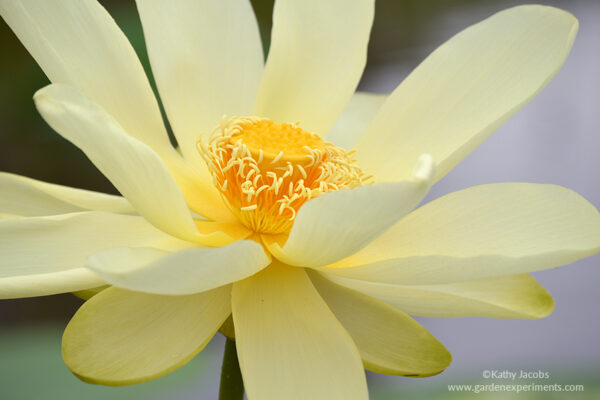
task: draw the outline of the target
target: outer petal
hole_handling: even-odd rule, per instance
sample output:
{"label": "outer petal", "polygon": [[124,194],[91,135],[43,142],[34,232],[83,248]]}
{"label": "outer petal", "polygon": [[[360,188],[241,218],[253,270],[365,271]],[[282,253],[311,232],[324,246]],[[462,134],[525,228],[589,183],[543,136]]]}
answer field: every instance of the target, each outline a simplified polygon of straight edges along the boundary
{"label": "outer petal", "polygon": [[80,290],[78,291],[72,292],[72,294],[82,299],[83,300],[88,300],[92,297],[104,290],[110,287],[109,285],[103,285],[101,286],[89,289]]}
{"label": "outer petal", "polygon": [[287,264],[308,267],[316,267],[329,264],[349,256],[361,249],[409,212],[422,200],[429,190],[434,171],[433,159],[424,154],[415,167],[411,180],[392,183],[383,183],[332,192],[328,193],[308,202],[300,209],[288,238],[284,245],[281,244],[281,237],[263,236],[264,241],[274,256]]}
{"label": "outer petal", "polygon": [[94,0],[66,0],[55,2],[40,0],[0,0],[0,13],[52,82],[66,84],[76,88],[112,115],[127,132],[159,151],[167,152],[172,151],[161,117],[157,103],[140,62],[127,39],[104,8]]}
{"label": "outer petal", "polygon": [[101,278],[84,267],[87,257],[91,254],[116,246],[151,246],[165,250],[178,250],[192,245],[174,238],[156,229],[141,217],[97,212],[83,212],[79,213],[45,217],[17,218],[0,220],[0,298],[31,297],[86,289],[100,286],[106,284]]}
{"label": "outer petal", "polygon": [[59,133],[79,147],[115,186],[131,203],[139,213],[157,227],[174,236],[207,245],[217,245],[222,243],[223,238],[218,234],[201,235],[196,228],[184,198],[169,171],[155,152],[143,143],[127,135],[113,118],[101,108],[70,87],[62,85],[51,85],[35,93],[36,104],[44,119]]}
{"label": "outer petal", "polygon": [[505,10],[461,32],[433,52],[392,94],[382,107],[357,145],[357,158],[361,166],[372,173],[380,180],[396,180],[406,176],[417,157],[423,153],[430,153],[439,164],[436,180],[442,177],[542,89],[557,72],[569,52],[578,28],[577,20],[566,12],[552,7],[527,5]]}
{"label": "outer petal", "polygon": [[366,382],[359,353],[351,338],[320,297],[303,270],[278,264],[248,279],[234,284],[232,292],[232,306],[238,355],[248,398],[266,400],[276,399],[347,400],[368,398]]}
{"label": "outer petal", "polygon": [[328,275],[327,277],[339,284],[385,301],[412,315],[430,317],[481,317],[504,318],[542,318],[548,315],[553,311],[554,303],[551,295],[528,274],[521,274],[457,283],[422,286],[418,285],[410,286],[383,284],[349,279]]}
{"label": "outer petal", "polygon": [[156,294],[175,295],[183,295],[201,292],[221,286],[249,277],[270,264],[271,259],[264,251],[261,245],[251,240],[243,240],[218,248],[201,248],[187,249],[172,253],[152,248],[115,248],[93,255],[88,261],[88,267],[109,283],[121,288]]}
{"label": "outer petal", "polygon": [[452,359],[451,354],[436,338],[417,322],[405,313],[379,300],[343,287],[323,278],[318,274],[311,274],[312,281],[322,297],[351,336],[358,348],[366,368],[375,372],[389,374],[412,376],[430,376],[439,373],[449,365]]}
{"label": "outer petal", "polygon": [[110,15],[94,0],[66,0],[58,2],[50,2],[42,0],[0,0],[0,13],[42,68],[53,83],[69,84],[101,107],[116,120],[126,133],[142,141],[158,152],[168,165],[194,211],[208,218],[231,222],[233,217],[223,203],[204,169],[195,171],[184,164],[181,156],[171,146],[161,117],[157,102],[140,63],[133,49]]}
{"label": "outer petal", "polygon": [[196,143],[201,133],[210,131],[219,123],[223,115],[251,115],[263,68],[264,57],[257,24],[249,0],[175,0],[171,1],[153,0],[137,0],[153,70],[169,119],[185,158],[194,161],[203,168],[207,168],[196,149]]}
{"label": "outer petal", "polygon": [[348,149],[352,149],[360,137],[366,129],[377,112],[389,95],[387,94],[378,94],[363,92],[356,92],[352,97],[340,117],[326,137],[326,140],[332,142],[336,145]]}
{"label": "outer petal", "polygon": [[10,173],[0,172],[0,212],[20,216],[37,216],[52,215],[90,210],[104,211],[118,213],[134,213],[135,211],[128,201],[122,197],[43,182]]}
{"label": "outer petal", "polygon": [[190,296],[160,296],[127,291],[115,288],[109,288],[94,296],[79,309],[65,330],[63,337],[63,359],[73,373],[86,382],[115,386],[139,383],[154,379],[167,374],[187,363],[204,348],[230,313],[230,286]]}
{"label": "outer petal", "polygon": [[330,273],[351,278],[377,282],[411,285],[445,283],[527,272],[561,266],[600,251],[600,216],[595,208],[578,194],[562,187],[550,185],[519,183],[502,183],[476,186],[441,197],[411,213],[383,235],[355,255],[323,269]]}
{"label": "outer petal", "polygon": [[311,0],[298,1],[292,0],[278,0],[274,8],[271,44],[263,78],[259,90],[255,112],[256,115],[268,117],[278,122],[293,122],[300,121],[306,129],[323,136],[329,131],[351,97],[358,83],[366,62],[368,40],[374,14],[374,0],[347,1],[343,0],[331,0],[327,1]]}

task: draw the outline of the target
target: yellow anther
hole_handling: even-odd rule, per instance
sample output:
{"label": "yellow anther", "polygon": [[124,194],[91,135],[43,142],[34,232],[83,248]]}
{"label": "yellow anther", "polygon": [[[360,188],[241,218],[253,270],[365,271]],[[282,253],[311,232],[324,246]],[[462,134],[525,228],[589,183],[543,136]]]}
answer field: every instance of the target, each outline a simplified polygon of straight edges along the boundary
{"label": "yellow anther", "polygon": [[251,120],[247,119],[241,119],[240,129],[232,130],[232,134],[228,141],[229,143],[234,144],[240,140],[247,148],[257,162],[261,164],[267,162],[272,165],[285,166],[286,162],[295,163],[302,163],[307,161],[306,156],[311,153],[306,148],[323,152],[325,147],[325,142],[318,136],[305,131],[295,124],[277,123],[265,118],[252,118]]}

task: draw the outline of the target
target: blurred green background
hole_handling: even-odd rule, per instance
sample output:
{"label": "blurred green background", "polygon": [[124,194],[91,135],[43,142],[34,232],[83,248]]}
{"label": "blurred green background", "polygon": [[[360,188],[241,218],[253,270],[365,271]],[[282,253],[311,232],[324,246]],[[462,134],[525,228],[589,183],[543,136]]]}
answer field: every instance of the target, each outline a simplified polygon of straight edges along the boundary
{"label": "blurred green background", "polygon": [[[145,384],[122,388],[109,388],[84,384],[71,375],[60,359],[61,331],[82,301],[70,295],[59,295],[40,298],[0,301],[0,399],[207,399],[216,398],[223,341],[219,336],[192,362],[169,376]],[[112,193],[117,192],[79,150],[52,131],[36,112],[32,100],[33,93],[49,82],[7,26],[0,21],[0,82],[2,89],[0,97],[0,169],[55,183]],[[464,0],[378,0],[366,72],[360,87],[371,91],[388,92],[433,49],[452,34],[496,11],[521,2],[500,0],[488,1]],[[438,377],[427,379],[392,378],[369,374],[371,397],[379,400],[420,397],[436,399],[488,399],[518,397],[522,399],[600,399],[598,358],[561,363],[560,357],[551,364],[537,365],[535,359],[518,360],[513,364],[491,358],[489,362],[491,370],[503,365],[510,369],[520,367],[551,370],[553,378],[550,383],[585,384],[585,393],[450,393],[446,384],[489,383],[508,383],[481,379],[482,368],[474,360],[471,368],[465,366],[476,357],[469,358],[467,352],[466,361]],[[133,44],[149,76],[151,75],[140,23],[133,1],[103,0],[102,4],[106,7]],[[253,0],[253,4],[260,25],[264,43],[268,47],[272,5],[272,0]],[[591,0],[574,2],[546,2],[593,15],[587,19],[600,24],[600,2]],[[586,33],[596,45],[600,53],[600,33],[597,29]],[[588,182],[574,182],[579,192],[590,186]],[[593,329],[597,335],[598,322],[575,329]],[[438,327],[437,335],[453,350],[443,338],[444,330]],[[464,334],[476,336],[478,332],[464,328]],[[576,100],[573,107],[584,107],[582,99],[580,104]],[[589,85],[599,85],[597,76]],[[599,104],[597,97],[591,105],[597,108]],[[548,347],[549,354],[558,349]]]}

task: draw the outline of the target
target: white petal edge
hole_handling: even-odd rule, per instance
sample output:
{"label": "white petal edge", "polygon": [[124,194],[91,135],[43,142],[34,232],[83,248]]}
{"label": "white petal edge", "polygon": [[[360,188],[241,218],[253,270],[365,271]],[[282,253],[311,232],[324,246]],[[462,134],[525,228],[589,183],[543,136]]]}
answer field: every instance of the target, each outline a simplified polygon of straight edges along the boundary
{"label": "white petal edge", "polygon": [[40,0],[1,0],[0,13],[4,19],[53,83],[67,84],[76,88],[111,114],[128,133],[147,144],[157,151],[165,153],[174,152],[166,133],[157,102],[139,59],[126,37],[106,10],[96,0],[66,0],[55,2]]}
{"label": "white petal edge", "polygon": [[161,296],[127,291],[116,288],[109,288],[94,296],[78,310],[65,329],[62,350],[64,362],[75,375],[86,382],[114,386],[128,385],[145,382],[165,375],[186,364],[204,348],[231,312],[230,298],[231,286],[189,296]]}
{"label": "white petal edge", "polygon": [[318,0],[278,0],[274,7],[271,45],[257,99],[255,115],[267,117],[277,122],[301,122],[303,128],[324,137],[334,124],[353,94],[361,76],[366,62],[368,41],[374,14],[374,0],[347,1],[339,0],[322,1]]}
{"label": "white petal edge", "polygon": [[384,232],[405,215],[409,213],[425,196],[429,190],[434,172],[434,161],[429,155],[422,155],[415,166],[410,181],[382,183],[331,192],[325,194],[304,204],[299,211],[289,235],[284,245],[281,237],[263,235],[263,239],[271,253],[286,264],[305,267],[317,267],[330,264],[354,254]]}
{"label": "white petal edge", "polygon": [[249,399],[324,400],[341,400],[368,399],[367,386],[360,355],[350,336],[338,321],[322,299],[303,270],[277,264],[244,281],[234,283],[232,291],[232,307],[238,356],[246,390]]}
{"label": "white petal edge", "polygon": [[38,296],[88,289],[106,284],[99,276],[84,268],[88,255],[117,246],[151,246],[167,251],[173,251],[192,246],[192,244],[174,238],[156,229],[141,217],[92,211],[53,216],[4,219],[0,220],[0,292],[0,298],[12,298]]}
{"label": "white petal edge", "polygon": [[476,186],[446,195],[429,203],[409,214],[383,235],[355,255],[321,270],[334,274],[360,280],[408,285],[447,283],[528,272],[562,266],[600,251],[600,215],[593,205],[573,191],[554,185],[519,183],[499,183]]}
{"label": "white petal edge", "polygon": [[186,249],[171,253],[153,248],[113,248],[90,256],[87,263],[88,267],[108,283],[116,287],[148,293],[170,295],[187,295],[201,292],[225,285],[249,277],[269,265],[271,260],[260,244],[250,240],[242,240],[222,247]]}
{"label": "white petal edge", "polygon": [[36,216],[53,215],[90,210],[129,214],[135,213],[134,209],[128,201],[122,197],[49,183],[10,173],[0,172],[0,209],[2,213],[27,217]]}
{"label": "white petal edge", "polygon": [[217,245],[222,242],[224,233],[201,235],[196,228],[185,200],[173,177],[158,155],[148,146],[125,133],[120,125],[99,106],[91,101],[75,89],[68,86],[53,84],[38,91],[34,97],[36,105],[40,113],[52,128],[83,151],[100,171],[108,178],[125,198],[135,207],[136,211],[158,228],[178,238],[206,245]]}
{"label": "white petal edge", "polygon": [[403,179],[410,171],[410,167],[421,153],[430,153],[438,163],[436,181],[446,174],[480,144],[504,122],[537,94],[555,75],[568,55],[578,28],[578,21],[568,12],[546,6],[526,5],[505,10],[459,33],[436,50],[402,82],[383,105],[356,146],[359,165],[382,181]]}
{"label": "white petal edge", "polygon": [[397,375],[425,377],[437,374],[444,370],[452,361],[451,355],[441,343],[419,323],[402,311],[380,300],[336,284],[317,273],[310,273],[311,280],[326,303],[351,336],[360,351],[365,368],[374,372]]}
{"label": "white petal edge", "polygon": [[363,92],[356,92],[352,97],[344,109],[340,117],[326,136],[326,140],[334,143],[335,145],[349,150],[353,149],[357,141],[364,132],[381,106],[389,96],[389,94],[379,94]]}
{"label": "white petal edge", "polygon": [[172,1],[152,0],[136,0],[141,19],[154,75],[170,122],[184,157],[205,170],[206,165],[196,149],[196,143],[201,133],[208,133],[219,124],[223,115],[251,115],[263,70],[264,58],[258,27],[250,2],[246,0],[176,0]]}
{"label": "white petal edge", "polygon": [[534,278],[527,274],[496,277],[473,281],[433,285],[397,285],[369,282],[343,278],[332,275],[326,275],[328,279],[338,284],[384,301],[411,315],[427,317],[445,318],[472,317],[538,319],[548,316],[554,309],[554,302],[551,296]]}

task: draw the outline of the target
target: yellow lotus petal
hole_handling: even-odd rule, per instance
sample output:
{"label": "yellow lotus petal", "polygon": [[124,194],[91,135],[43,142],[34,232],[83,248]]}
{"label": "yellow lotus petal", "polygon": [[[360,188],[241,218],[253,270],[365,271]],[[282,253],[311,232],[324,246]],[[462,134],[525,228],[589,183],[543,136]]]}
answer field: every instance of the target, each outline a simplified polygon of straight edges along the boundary
{"label": "yellow lotus petal", "polygon": [[112,115],[126,132],[160,152],[173,152],[160,113],[158,105],[139,59],[126,37],[106,10],[96,0],[72,0],[53,2],[42,0],[3,0],[0,4],[0,14],[34,58],[51,81],[73,86]]}
{"label": "yellow lotus petal", "polygon": [[79,298],[83,300],[88,300],[92,297],[111,286],[108,285],[104,285],[94,288],[81,290],[73,292],[72,294]]}
{"label": "yellow lotus petal", "polygon": [[221,195],[214,185],[212,179],[207,181],[208,177],[205,168],[200,169],[189,163],[177,154],[177,157],[172,157],[164,158],[165,162],[183,195],[190,209],[199,215],[214,221],[234,223],[238,223],[237,219],[231,212],[222,199]]}
{"label": "yellow lotus petal", "polygon": [[561,266],[596,253],[600,250],[600,215],[593,205],[576,193],[560,186],[522,183],[501,183],[476,186],[449,194],[433,201],[414,211],[360,252],[323,270],[340,276],[369,281],[401,284],[432,284],[453,282],[534,271]]}
{"label": "yellow lotus petal", "polygon": [[389,94],[378,94],[363,92],[356,92],[352,97],[344,109],[340,117],[327,135],[326,140],[346,149],[352,149],[371,121],[381,106],[389,96]]}
{"label": "yellow lotus petal", "polygon": [[268,58],[258,94],[254,115],[267,117],[277,122],[301,122],[304,129],[324,137],[334,124],[355,91],[366,62],[367,46],[374,13],[374,0],[351,1],[339,0],[322,1],[318,0],[278,0],[274,5],[272,36]]}
{"label": "yellow lotus petal", "polygon": [[105,284],[103,280],[89,269],[82,267],[64,268],[60,267],[48,268],[50,272],[40,273],[25,271],[25,267],[20,271],[10,271],[6,272],[5,270],[14,267],[3,260],[0,264],[0,299],[11,299],[44,296],[78,291],[83,289],[96,287]]}
{"label": "yellow lotus petal", "polygon": [[246,390],[249,399],[347,400],[368,398],[367,388],[360,355],[350,336],[338,321],[314,288],[305,272],[300,269],[277,264],[262,271],[248,279],[234,283],[232,293],[232,307],[238,356]]}
{"label": "yellow lotus petal", "polygon": [[463,282],[433,285],[394,285],[362,281],[327,275],[329,279],[341,285],[374,297],[386,302],[412,315],[418,316],[447,318],[460,317],[518,318],[533,319],[542,318],[553,312],[554,303],[550,294],[533,278],[527,274],[520,274]]}
{"label": "yellow lotus petal", "polygon": [[38,109],[44,118],[56,131],[79,147],[135,208],[137,212],[161,230],[185,240],[210,245],[211,235],[201,235],[195,226],[184,198],[168,169],[154,151],[141,142],[127,135],[113,118],[97,105],[71,87],[53,84],[38,91],[34,97]]}
{"label": "yellow lotus petal", "polygon": [[170,253],[165,251],[147,247],[133,248],[114,248],[92,255],[88,260],[87,266],[107,282],[114,286],[141,292],[170,295],[184,295],[197,293],[225,285],[252,275],[269,265],[271,260],[260,244],[250,240],[243,240],[222,247],[186,249]]}
{"label": "yellow lotus petal", "polygon": [[101,278],[85,268],[86,258],[91,254],[117,246],[149,246],[172,251],[192,246],[191,244],[172,237],[156,229],[142,217],[91,211],[85,212],[53,216],[5,219],[0,220],[0,294],[0,298],[9,298],[39,296],[80,290],[97,287],[106,284]]}
{"label": "yellow lotus petal", "polygon": [[388,374],[423,377],[438,374],[451,363],[452,358],[449,352],[436,338],[417,322],[405,313],[377,299],[346,288],[324,278],[318,274],[314,273],[310,275],[313,283],[336,317],[350,334],[359,350],[366,368],[375,372]]}
{"label": "yellow lotus petal", "polygon": [[119,123],[126,133],[140,140],[154,149],[168,165],[194,211],[208,218],[231,222],[233,219],[204,171],[196,171],[183,164],[182,158],[171,146],[160,113],[157,102],[141,65],[131,45],[106,10],[94,0],[64,1],[54,4],[41,0],[8,0],[0,2],[0,14],[39,64],[51,81],[72,86],[99,105]]}
{"label": "yellow lotus petal", "polygon": [[551,79],[563,63],[569,52],[578,28],[577,20],[569,13],[552,7],[529,5],[504,10],[458,34],[437,49],[400,84],[382,107],[357,145],[357,158],[360,165],[375,175],[379,181],[397,180],[407,176],[414,161],[423,153],[430,153],[438,163],[436,181],[442,177],[481,143],[496,129],[540,91]]}
{"label": "yellow lotus petal", "polygon": [[44,182],[9,173],[0,172],[0,211],[4,214],[9,214],[29,217],[61,214],[89,210],[131,214],[136,212],[128,201],[122,197]]}
{"label": "yellow lotus petal", "polygon": [[1,213],[0,214],[0,219],[15,218],[23,218],[22,216],[13,214]]}
{"label": "yellow lotus petal", "polygon": [[237,221],[231,223],[227,222],[222,222],[210,221],[198,219],[194,219],[195,226],[200,234],[205,235],[213,235],[216,239],[213,244],[209,244],[214,247],[226,245],[235,241],[247,238],[253,234],[253,232],[241,224]]}
{"label": "yellow lotus petal", "polygon": [[232,315],[230,315],[221,326],[218,331],[223,334],[227,338],[235,340],[235,335]]}
{"label": "yellow lotus petal", "polygon": [[282,244],[280,237],[263,235],[263,240],[273,255],[287,264],[308,267],[316,267],[329,264],[351,255],[361,249],[409,212],[422,200],[429,190],[434,171],[434,160],[424,154],[414,169],[413,177],[405,182],[383,183],[330,192],[308,202],[300,209],[286,243]]}
{"label": "yellow lotus petal", "polygon": [[72,372],[86,382],[115,386],[139,383],[154,379],[167,374],[187,363],[204,348],[231,312],[230,297],[231,288],[227,286],[210,291],[189,296],[162,296],[127,291],[115,288],[109,288],[91,298],[76,313],[68,325],[63,336],[63,359]]}
{"label": "yellow lotus petal", "polygon": [[[153,72],[167,114],[184,157],[206,171],[206,166],[195,146],[201,133],[208,133],[220,122],[223,115],[251,115],[263,70],[264,58],[259,32],[250,2],[246,0],[183,0],[173,1],[151,0],[136,0],[141,18]],[[212,177],[206,172],[207,182],[212,182]]]}

